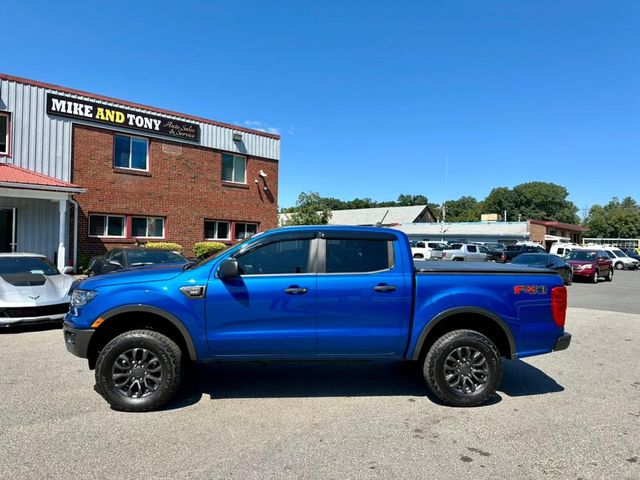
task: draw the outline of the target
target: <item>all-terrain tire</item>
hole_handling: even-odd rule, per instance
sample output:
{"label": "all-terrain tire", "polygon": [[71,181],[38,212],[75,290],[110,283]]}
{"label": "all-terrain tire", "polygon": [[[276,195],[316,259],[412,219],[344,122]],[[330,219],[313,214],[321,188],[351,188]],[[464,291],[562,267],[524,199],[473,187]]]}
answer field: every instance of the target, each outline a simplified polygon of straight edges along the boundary
{"label": "all-terrain tire", "polygon": [[[502,365],[499,351],[491,340],[478,332],[464,329],[448,332],[438,339],[430,348],[424,360],[423,367],[423,373],[430,391],[446,404],[458,407],[470,407],[483,404],[494,395],[502,380]],[[450,364],[451,356],[460,350],[464,351],[465,347],[469,347],[473,351],[479,352],[484,358],[486,362],[486,379],[484,383],[473,391],[463,392],[451,386],[447,380],[445,372],[445,363]]]}
{"label": "all-terrain tire", "polygon": [[[182,352],[178,345],[167,336],[151,330],[131,330],[115,337],[103,348],[97,359],[95,371],[96,390],[116,410],[135,412],[156,410],[164,406],[173,396],[179,388],[183,375]],[[138,381],[130,395],[123,391],[134,381],[120,386],[116,385],[116,380],[122,382],[132,375],[136,378],[145,377],[142,382]],[[141,361],[147,351],[145,359],[156,359],[148,361],[148,366]],[[156,387],[153,391],[146,386]],[[160,379],[152,382],[151,378]],[[126,367],[127,362],[133,366]],[[150,377],[146,378],[148,369]],[[136,392],[140,395],[137,399]],[[136,361],[140,361],[139,366]]]}

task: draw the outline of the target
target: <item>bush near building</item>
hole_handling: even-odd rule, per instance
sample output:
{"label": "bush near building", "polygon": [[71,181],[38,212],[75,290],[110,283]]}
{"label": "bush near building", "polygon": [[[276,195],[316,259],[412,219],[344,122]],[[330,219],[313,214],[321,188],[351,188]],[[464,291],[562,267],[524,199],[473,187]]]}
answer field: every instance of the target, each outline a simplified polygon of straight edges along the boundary
{"label": "bush near building", "polygon": [[181,253],[184,251],[184,247],[178,243],[166,242],[149,242],[145,244],[145,248],[152,248],[172,251]]}
{"label": "bush near building", "polygon": [[193,251],[195,256],[202,259],[207,258],[225,249],[226,245],[222,243],[218,242],[199,242],[194,244]]}

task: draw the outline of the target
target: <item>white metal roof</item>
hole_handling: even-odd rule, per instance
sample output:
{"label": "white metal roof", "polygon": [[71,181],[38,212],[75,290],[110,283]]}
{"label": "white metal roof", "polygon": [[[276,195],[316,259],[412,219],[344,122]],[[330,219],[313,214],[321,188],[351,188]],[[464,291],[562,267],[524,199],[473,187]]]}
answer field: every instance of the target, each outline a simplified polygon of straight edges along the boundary
{"label": "white metal roof", "polygon": [[334,225],[375,225],[379,223],[387,225],[411,223],[418,218],[427,206],[425,205],[418,205],[414,206],[390,207],[380,207],[359,209],[333,210],[329,224]]}
{"label": "white metal roof", "polygon": [[511,237],[528,237],[529,233],[527,227],[527,222],[456,222],[454,223],[426,223],[404,224],[393,227],[409,235],[425,235],[435,236],[439,235],[467,237],[474,236]]}

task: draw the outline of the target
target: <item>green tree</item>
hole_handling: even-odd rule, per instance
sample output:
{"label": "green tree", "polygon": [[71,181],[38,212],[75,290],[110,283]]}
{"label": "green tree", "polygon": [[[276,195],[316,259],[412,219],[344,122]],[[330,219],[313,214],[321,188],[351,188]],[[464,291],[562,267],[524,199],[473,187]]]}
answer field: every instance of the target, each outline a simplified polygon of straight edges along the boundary
{"label": "green tree", "polygon": [[493,188],[489,194],[482,203],[482,213],[495,213],[500,215],[504,218],[505,211],[507,215],[507,220],[513,219],[516,207],[516,202],[514,192],[507,187],[496,187],[498,188]]}
{"label": "green tree", "polygon": [[466,222],[477,221],[480,219],[481,209],[481,205],[477,200],[477,199],[471,196],[462,196],[460,199],[447,201],[445,202],[446,212],[446,220],[453,222]]}
{"label": "green tree", "polygon": [[285,225],[320,225],[327,224],[331,217],[331,212],[323,198],[317,192],[301,192],[297,200],[296,206],[288,210],[289,215],[289,219],[284,222]]}
{"label": "green tree", "polygon": [[399,206],[407,206],[424,205],[428,205],[428,200],[426,196],[418,194],[419,195],[407,194],[401,194],[395,203]]}
{"label": "green tree", "polygon": [[611,238],[636,238],[640,237],[640,207],[636,201],[630,197],[625,197],[621,203],[617,197],[613,197],[609,203],[603,206],[597,204],[592,206],[584,222],[585,226],[589,227],[589,231],[588,235],[592,237]]}

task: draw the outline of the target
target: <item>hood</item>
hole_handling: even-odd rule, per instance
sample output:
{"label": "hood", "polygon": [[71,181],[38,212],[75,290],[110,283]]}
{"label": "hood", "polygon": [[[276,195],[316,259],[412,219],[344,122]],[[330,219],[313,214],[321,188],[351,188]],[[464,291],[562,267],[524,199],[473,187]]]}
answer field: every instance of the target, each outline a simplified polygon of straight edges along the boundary
{"label": "hood", "polygon": [[164,281],[172,279],[184,271],[184,264],[177,265],[173,264],[171,265],[140,267],[131,268],[92,277],[82,281],[78,288],[85,290],[94,290],[101,287],[115,285],[134,283]]}
{"label": "hood", "polygon": [[74,280],[71,276],[62,274],[52,275],[39,275],[28,274],[24,275],[0,275],[0,307],[11,307],[34,306],[46,305],[64,303],[69,301],[68,293]]}

